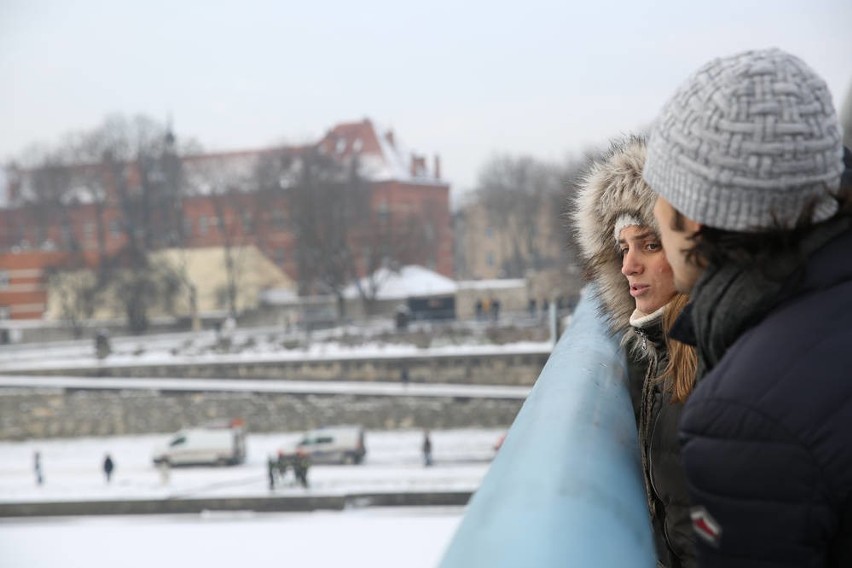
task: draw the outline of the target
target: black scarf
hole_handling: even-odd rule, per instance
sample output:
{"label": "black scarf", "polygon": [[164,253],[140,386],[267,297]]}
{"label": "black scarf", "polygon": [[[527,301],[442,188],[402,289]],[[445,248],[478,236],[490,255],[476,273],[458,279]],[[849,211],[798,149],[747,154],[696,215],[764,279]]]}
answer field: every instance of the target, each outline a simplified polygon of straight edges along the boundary
{"label": "black scarf", "polygon": [[758,323],[774,308],[796,293],[804,273],[807,258],[824,245],[850,228],[852,218],[841,217],[819,224],[801,240],[796,248],[786,251],[773,261],[773,274],[771,278],[758,268],[733,265],[708,266],[692,292],[693,300],[681,317],[679,323],[672,331],[672,336],[697,346],[698,358],[697,380],[699,380],[718,363],[732,344],[746,331]]}

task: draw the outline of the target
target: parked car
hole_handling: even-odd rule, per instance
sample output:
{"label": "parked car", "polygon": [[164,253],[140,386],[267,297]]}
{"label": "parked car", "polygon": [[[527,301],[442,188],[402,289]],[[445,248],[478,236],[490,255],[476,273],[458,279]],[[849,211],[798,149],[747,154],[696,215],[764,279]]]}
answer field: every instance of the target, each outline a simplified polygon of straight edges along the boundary
{"label": "parked car", "polygon": [[336,426],[321,428],[309,431],[294,445],[283,449],[278,453],[282,458],[287,459],[291,458],[301,451],[307,454],[312,464],[361,464],[366,454],[365,437],[365,431],[359,426]]}
{"label": "parked car", "polygon": [[243,463],[246,457],[245,426],[242,420],[236,419],[225,423],[210,424],[204,427],[182,430],[174,434],[166,445],[155,452],[153,459],[155,466],[164,463],[171,466],[190,465],[234,465]]}

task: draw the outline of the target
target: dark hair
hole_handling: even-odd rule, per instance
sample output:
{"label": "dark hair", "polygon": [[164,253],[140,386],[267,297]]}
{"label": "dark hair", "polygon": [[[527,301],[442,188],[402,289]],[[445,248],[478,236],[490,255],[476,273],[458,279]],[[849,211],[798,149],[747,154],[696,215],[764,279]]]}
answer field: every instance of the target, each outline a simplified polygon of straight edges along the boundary
{"label": "dark hair", "polygon": [[[820,198],[813,198],[804,208],[793,229],[776,219],[772,226],[759,232],[738,232],[703,226],[691,237],[693,247],[685,251],[687,261],[702,267],[709,265],[733,265],[745,268],[749,267],[758,269],[766,278],[773,279],[786,278],[789,274],[777,262],[781,255],[797,254],[799,242],[813,230],[812,214]],[[852,216],[852,188],[849,177],[844,177],[840,188],[834,197],[838,203],[838,212],[833,218],[841,216]],[[685,230],[684,216],[676,210],[671,228],[680,231]],[[775,273],[777,268],[781,268],[781,272]]]}

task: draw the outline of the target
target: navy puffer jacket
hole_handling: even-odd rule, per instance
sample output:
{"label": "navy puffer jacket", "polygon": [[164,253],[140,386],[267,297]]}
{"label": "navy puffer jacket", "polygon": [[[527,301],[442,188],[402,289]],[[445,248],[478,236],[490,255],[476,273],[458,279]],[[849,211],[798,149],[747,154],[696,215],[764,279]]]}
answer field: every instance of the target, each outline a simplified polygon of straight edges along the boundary
{"label": "navy puffer jacket", "polygon": [[734,342],[714,368],[699,383],[685,407],[680,424],[682,455],[692,501],[700,564],[705,567],[852,566],[852,231],[846,231],[810,256],[804,278],[792,296],[770,312]]}

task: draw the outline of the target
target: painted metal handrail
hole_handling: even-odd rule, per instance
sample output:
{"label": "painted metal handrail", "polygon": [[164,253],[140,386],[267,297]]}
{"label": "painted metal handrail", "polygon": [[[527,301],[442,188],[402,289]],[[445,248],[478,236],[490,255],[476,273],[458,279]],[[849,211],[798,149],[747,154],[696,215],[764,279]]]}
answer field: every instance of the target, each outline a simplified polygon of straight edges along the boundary
{"label": "painted metal handrail", "polygon": [[567,331],[559,341],[507,435],[479,490],[475,493],[441,563],[441,568],[502,567],[652,567],[657,564],[641,473],[636,425],[627,387],[624,354],[597,313],[598,302],[588,289],[577,307]]}

